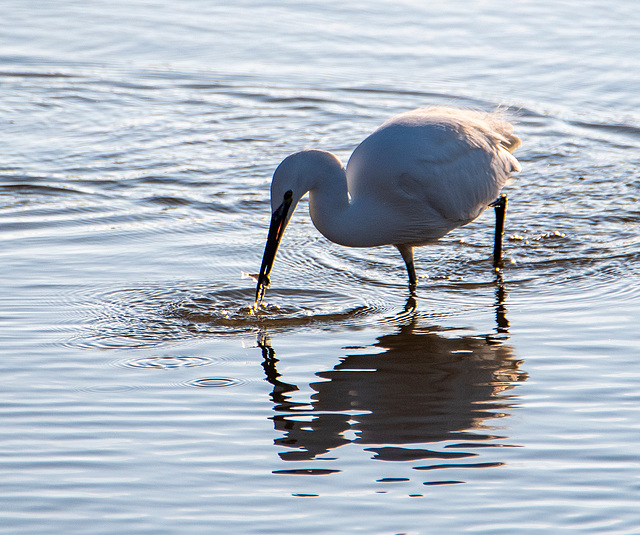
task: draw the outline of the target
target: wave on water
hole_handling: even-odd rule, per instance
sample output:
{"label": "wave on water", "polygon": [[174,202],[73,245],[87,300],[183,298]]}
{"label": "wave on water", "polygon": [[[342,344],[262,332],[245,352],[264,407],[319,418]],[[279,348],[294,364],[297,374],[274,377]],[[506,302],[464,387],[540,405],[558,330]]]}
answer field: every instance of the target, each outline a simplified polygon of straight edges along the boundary
{"label": "wave on water", "polygon": [[[385,304],[364,302],[339,293],[312,289],[300,290],[274,290],[270,296],[276,300],[291,303],[280,305],[264,303],[256,313],[253,308],[253,289],[238,289],[228,288],[211,291],[202,284],[167,287],[153,286],[102,290],[88,289],[73,297],[77,308],[89,317],[81,321],[78,332],[67,342],[72,345],[89,348],[123,349],[152,347],[202,336],[222,335],[255,334],[266,328],[272,332],[306,326],[321,328],[330,324],[361,325],[364,318],[374,317],[386,311]],[[167,360],[160,362],[126,364],[160,367],[168,366],[201,365]]]}

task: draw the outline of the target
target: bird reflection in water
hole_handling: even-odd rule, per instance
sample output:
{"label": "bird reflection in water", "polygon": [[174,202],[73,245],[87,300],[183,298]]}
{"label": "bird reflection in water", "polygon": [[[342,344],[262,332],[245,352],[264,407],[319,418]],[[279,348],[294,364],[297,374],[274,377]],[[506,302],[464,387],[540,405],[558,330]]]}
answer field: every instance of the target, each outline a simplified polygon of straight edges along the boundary
{"label": "bird reflection in water", "polygon": [[[509,327],[504,302],[506,294],[499,270],[496,282],[496,330],[488,336],[456,336],[454,331],[420,324],[413,296],[407,303],[402,323],[396,332],[378,337],[373,352],[348,354],[332,369],[316,373],[320,380],[309,385],[315,391],[310,402],[300,403],[291,399],[298,387],[283,380],[277,369],[278,359],[266,336],[258,340],[264,356],[263,365],[267,379],[273,386],[271,396],[276,414],[273,418],[275,429],[284,434],[274,442],[289,449],[278,454],[284,460],[296,461],[315,459],[347,443],[356,442],[367,446],[376,459],[398,461],[425,459],[452,459],[477,455],[464,450],[475,447],[500,446],[499,440],[505,438],[491,434],[492,420],[504,416],[507,409],[513,406],[513,396],[506,392],[527,378],[507,341]],[[436,444],[445,441],[445,451],[432,451]]]}

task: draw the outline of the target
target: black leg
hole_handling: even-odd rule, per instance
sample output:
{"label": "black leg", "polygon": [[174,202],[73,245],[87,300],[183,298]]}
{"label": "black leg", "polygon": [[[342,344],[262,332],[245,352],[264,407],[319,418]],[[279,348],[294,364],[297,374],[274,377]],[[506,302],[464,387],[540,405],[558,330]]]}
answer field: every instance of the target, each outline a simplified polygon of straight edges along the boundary
{"label": "black leg", "polygon": [[409,282],[410,289],[415,290],[417,283],[417,278],[414,263],[412,262],[406,264],[408,274]]}
{"label": "black leg", "polygon": [[493,264],[496,268],[502,267],[503,263],[502,248],[504,226],[506,214],[507,200],[507,196],[503,193],[497,200],[489,205],[495,208],[496,219],[494,245]]}
{"label": "black leg", "polygon": [[412,294],[415,292],[417,283],[417,278],[415,269],[414,265],[413,254],[413,247],[409,245],[395,245],[401,254],[405,262],[409,280],[409,288]]}

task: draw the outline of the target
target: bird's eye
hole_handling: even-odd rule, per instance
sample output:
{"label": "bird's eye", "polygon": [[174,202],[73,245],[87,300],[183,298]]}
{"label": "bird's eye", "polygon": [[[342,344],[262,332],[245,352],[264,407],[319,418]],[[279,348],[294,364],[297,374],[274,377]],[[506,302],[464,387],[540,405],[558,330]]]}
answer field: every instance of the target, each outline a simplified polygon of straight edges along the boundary
{"label": "bird's eye", "polygon": [[286,201],[291,200],[292,196],[292,190],[289,190],[285,192],[284,196],[284,200]]}

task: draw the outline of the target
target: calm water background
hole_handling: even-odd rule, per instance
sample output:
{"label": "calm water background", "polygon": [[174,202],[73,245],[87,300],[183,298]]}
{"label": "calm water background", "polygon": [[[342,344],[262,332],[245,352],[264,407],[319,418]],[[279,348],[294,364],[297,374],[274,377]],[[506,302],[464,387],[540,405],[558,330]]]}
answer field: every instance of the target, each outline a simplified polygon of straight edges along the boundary
{"label": "calm water background", "polygon": [[[0,339],[0,521],[3,533],[443,533],[640,533],[640,264],[640,19],[635,1],[431,2],[374,0],[369,2],[278,2],[144,1],[3,1],[0,40]],[[500,275],[490,269],[492,213],[416,254],[420,278],[415,310],[409,306],[403,263],[393,247],[356,251],[330,244],[314,230],[303,201],[286,235],[267,296],[270,313],[258,320],[247,313],[263,248],[269,217],[268,187],[273,170],[286,154],[310,146],[333,151],[345,161],[358,142],[389,116],[415,107],[441,104],[509,110],[523,140],[520,178],[508,187],[507,264]]]}

